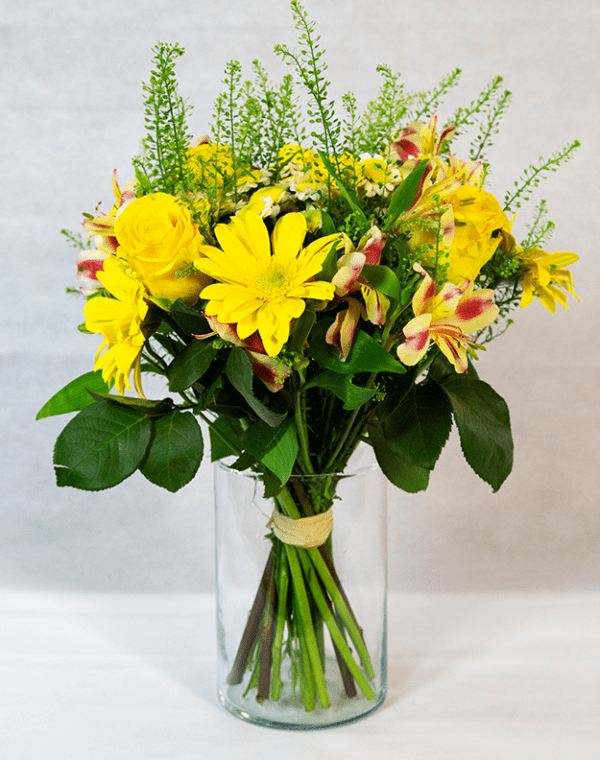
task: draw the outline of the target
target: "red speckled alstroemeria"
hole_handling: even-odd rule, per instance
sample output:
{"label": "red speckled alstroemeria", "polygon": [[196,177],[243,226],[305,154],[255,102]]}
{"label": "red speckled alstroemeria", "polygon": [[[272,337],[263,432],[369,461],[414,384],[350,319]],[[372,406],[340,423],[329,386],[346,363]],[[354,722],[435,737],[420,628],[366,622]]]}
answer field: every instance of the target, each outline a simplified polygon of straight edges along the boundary
{"label": "red speckled alstroemeria", "polygon": [[131,181],[125,183],[122,191],[117,180],[116,168],[113,172],[112,183],[112,188],[114,196],[116,200],[115,204],[107,214],[103,214],[93,219],[88,219],[82,223],[83,228],[89,233],[88,237],[94,236],[97,249],[107,254],[115,254],[118,246],[114,231],[115,222],[118,214],[123,209],[135,199],[134,188],[135,183]]}
{"label": "red speckled alstroemeria", "polygon": [[[380,327],[385,321],[389,304],[389,299],[369,284],[362,274],[364,265],[378,265],[386,241],[381,230],[373,226],[367,235],[362,238],[356,251],[348,237],[344,233],[345,252],[337,262],[338,270],[332,279],[337,298],[348,303],[347,309],[339,312],[326,334],[326,343],[338,347],[341,361],[345,361],[351,348],[360,318],[367,319]],[[359,292],[363,296],[364,306],[352,294]]]}
{"label": "red speckled alstroemeria", "polygon": [[417,262],[412,268],[424,276],[423,282],[415,294],[412,303],[415,316],[403,329],[406,340],[397,349],[398,359],[409,366],[416,365],[426,353],[432,341],[436,343],[444,355],[460,374],[468,369],[467,354],[467,346],[473,343],[468,334],[479,331],[495,320],[499,312],[498,308],[493,302],[494,291],[485,289],[475,291],[472,281],[466,280],[458,286],[447,282],[436,295],[433,279]]}
{"label": "red speckled alstroemeria", "polygon": [[405,162],[410,159],[418,159],[437,156],[444,140],[450,140],[455,132],[456,128],[453,124],[446,127],[437,135],[439,123],[439,117],[434,113],[427,125],[420,122],[415,122],[402,130],[395,138],[390,147],[390,154],[393,159]]}
{"label": "red speckled alstroemeria", "polygon": [[93,249],[87,249],[80,252],[76,258],[77,271],[76,276],[79,283],[79,289],[86,295],[91,295],[103,287],[102,283],[98,280],[97,273],[103,271],[105,261],[109,255],[101,250]]}

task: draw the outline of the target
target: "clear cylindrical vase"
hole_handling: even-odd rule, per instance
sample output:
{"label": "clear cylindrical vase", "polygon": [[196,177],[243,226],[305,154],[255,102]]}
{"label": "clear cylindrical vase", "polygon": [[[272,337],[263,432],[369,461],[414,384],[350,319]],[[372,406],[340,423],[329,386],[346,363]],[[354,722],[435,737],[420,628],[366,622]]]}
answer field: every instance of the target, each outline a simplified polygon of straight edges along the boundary
{"label": "clear cylindrical vase", "polygon": [[[368,716],[383,703],[387,690],[386,645],[387,543],[386,493],[384,479],[376,465],[360,466],[341,475],[293,476],[276,498],[265,498],[261,476],[216,464],[215,475],[217,612],[218,656],[218,696],[224,707],[239,718],[263,726],[286,729],[317,729],[350,723]],[[295,519],[321,513],[332,508],[333,526],[330,536],[321,546],[309,547],[284,542],[274,535],[272,524],[273,511]]]}

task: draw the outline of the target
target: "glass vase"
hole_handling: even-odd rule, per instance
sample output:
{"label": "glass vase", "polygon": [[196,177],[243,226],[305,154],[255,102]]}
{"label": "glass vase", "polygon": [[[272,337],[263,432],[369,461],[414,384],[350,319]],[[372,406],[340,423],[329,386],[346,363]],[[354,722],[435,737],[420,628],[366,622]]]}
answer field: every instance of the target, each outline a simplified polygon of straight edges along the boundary
{"label": "glass vase", "polygon": [[[264,499],[264,484],[256,473],[240,472],[217,462],[215,469],[217,615],[218,653],[218,697],[225,708],[240,719],[268,727],[307,730],[346,724],[366,717],[383,703],[387,690],[386,646],[387,522],[385,481],[376,465],[356,466],[341,475],[292,476],[285,489],[274,499]],[[303,546],[307,537],[278,539],[271,520],[274,511],[295,518],[325,512],[332,507],[333,531],[321,546]]]}

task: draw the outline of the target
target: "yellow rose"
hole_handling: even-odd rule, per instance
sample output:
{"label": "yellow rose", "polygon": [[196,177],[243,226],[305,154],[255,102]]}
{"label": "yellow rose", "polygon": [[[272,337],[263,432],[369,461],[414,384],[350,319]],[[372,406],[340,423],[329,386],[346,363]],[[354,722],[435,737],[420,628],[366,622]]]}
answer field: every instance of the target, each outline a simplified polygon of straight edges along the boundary
{"label": "yellow rose", "polygon": [[139,198],[131,202],[116,219],[114,230],[119,245],[116,255],[124,259],[145,285],[151,295],[171,299],[179,298],[193,304],[198,298],[200,292],[211,280],[204,275],[194,271],[190,264],[198,257],[198,247],[203,242],[203,238],[193,223],[190,211],[174,197],[165,193],[154,193]]}
{"label": "yellow rose", "polygon": [[461,185],[447,200],[452,205],[455,227],[454,233],[447,260],[449,265],[446,278],[448,282],[458,284],[466,279],[474,280],[483,266],[494,254],[501,239],[501,235],[491,236],[496,231],[503,230],[510,231],[510,224],[498,201],[494,195],[472,185]]}

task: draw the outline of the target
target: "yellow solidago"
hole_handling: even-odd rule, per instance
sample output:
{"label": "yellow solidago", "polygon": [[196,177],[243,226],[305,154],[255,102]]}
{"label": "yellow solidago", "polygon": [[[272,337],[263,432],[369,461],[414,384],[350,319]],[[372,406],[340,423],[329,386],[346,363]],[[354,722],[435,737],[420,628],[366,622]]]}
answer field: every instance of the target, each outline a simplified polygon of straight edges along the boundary
{"label": "yellow solidago", "polygon": [[291,321],[302,314],[306,306],[305,299],[330,300],[334,294],[334,285],[330,282],[312,280],[320,271],[333,242],[339,239],[339,235],[331,235],[317,239],[303,249],[303,244],[307,229],[307,221],[301,213],[288,213],[277,221],[270,240],[266,225],[257,213],[248,211],[228,223],[217,225],[214,232],[222,249],[205,245],[200,247],[200,258],[193,263],[196,268],[218,281],[204,288],[200,296],[209,300],[205,315],[215,317],[222,323],[236,324],[237,335],[243,341],[257,331],[269,356],[276,357],[289,337]]}
{"label": "yellow solidago", "polygon": [[567,292],[580,300],[574,290],[571,272],[565,267],[577,261],[579,257],[573,252],[557,252],[550,254],[540,249],[535,248],[519,253],[523,278],[523,292],[520,304],[522,309],[532,303],[534,296],[538,297],[547,310],[554,313],[558,302],[568,310],[567,301]]}
{"label": "yellow solidago", "polygon": [[117,392],[123,396],[124,388],[131,390],[129,376],[133,368],[135,391],[144,398],[141,383],[140,358],[145,339],[142,326],[148,310],[148,305],[145,300],[146,292],[141,282],[126,275],[119,266],[115,258],[111,257],[104,262],[104,271],[97,273],[97,277],[114,298],[98,296],[88,301],[83,311],[86,318],[85,325],[90,332],[103,334],[104,340],[97,351],[94,370],[102,369],[102,377],[107,383],[114,379]]}

